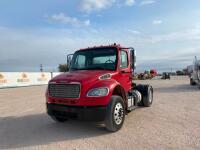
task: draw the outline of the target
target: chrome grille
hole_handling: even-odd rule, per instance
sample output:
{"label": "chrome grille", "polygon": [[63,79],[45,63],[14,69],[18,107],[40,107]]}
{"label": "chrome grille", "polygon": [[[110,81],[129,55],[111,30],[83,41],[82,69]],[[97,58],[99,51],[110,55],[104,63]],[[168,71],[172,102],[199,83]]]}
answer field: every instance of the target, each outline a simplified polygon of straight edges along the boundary
{"label": "chrome grille", "polygon": [[49,94],[51,97],[58,98],[79,98],[80,92],[80,84],[49,84],[48,90],[49,88]]}

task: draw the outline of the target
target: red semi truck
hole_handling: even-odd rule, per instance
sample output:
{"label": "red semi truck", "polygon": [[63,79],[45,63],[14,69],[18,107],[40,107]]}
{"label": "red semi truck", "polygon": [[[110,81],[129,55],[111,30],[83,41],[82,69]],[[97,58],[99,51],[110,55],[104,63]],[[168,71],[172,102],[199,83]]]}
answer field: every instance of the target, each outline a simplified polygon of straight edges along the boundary
{"label": "red semi truck", "polygon": [[133,48],[127,47],[123,47],[114,43],[113,45],[94,47],[79,50],[74,53],[72,58],[70,54],[68,56],[69,72],[57,76],[50,80],[47,88],[46,95],[47,113],[56,121],[63,122],[71,118],[77,118],[87,120],[100,121],[104,121],[106,128],[110,131],[114,132],[119,130],[122,126],[126,115],[137,107],[141,106],[150,107],[153,101],[153,88],[149,85],[136,85],[133,81],[132,76],[135,68],[136,58],[136,52]]}

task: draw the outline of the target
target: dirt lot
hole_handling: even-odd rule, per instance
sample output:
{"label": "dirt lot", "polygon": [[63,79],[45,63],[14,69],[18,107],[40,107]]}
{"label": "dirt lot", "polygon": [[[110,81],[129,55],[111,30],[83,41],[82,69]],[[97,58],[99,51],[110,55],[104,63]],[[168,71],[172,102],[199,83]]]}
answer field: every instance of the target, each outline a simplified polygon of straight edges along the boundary
{"label": "dirt lot", "polygon": [[139,150],[150,149],[155,150],[170,149],[188,149],[200,149],[200,91],[198,88],[189,86],[189,81],[187,77],[173,77],[172,80],[159,80],[143,81],[141,82],[153,84],[154,90],[154,102],[151,108],[141,108],[137,109],[126,116],[125,124],[119,132],[113,133],[107,132],[102,126],[97,123],[92,123],[76,121],[71,120],[63,124],[56,123],[47,116],[45,112],[45,100],[44,98],[45,86],[41,86],[7,89],[0,89],[0,149],[66,149],[93,149],[132,149]]}

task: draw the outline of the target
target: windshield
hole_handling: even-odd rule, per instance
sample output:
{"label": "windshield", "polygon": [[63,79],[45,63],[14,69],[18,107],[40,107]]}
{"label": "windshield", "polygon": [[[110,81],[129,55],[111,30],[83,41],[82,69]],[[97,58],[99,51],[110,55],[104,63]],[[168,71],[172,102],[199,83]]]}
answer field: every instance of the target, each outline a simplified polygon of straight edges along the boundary
{"label": "windshield", "polygon": [[116,70],[117,58],[117,50],[114,48],[100,48],[98,49],[94,49],[78,51],[74,54],[71,65],[70,70]]}

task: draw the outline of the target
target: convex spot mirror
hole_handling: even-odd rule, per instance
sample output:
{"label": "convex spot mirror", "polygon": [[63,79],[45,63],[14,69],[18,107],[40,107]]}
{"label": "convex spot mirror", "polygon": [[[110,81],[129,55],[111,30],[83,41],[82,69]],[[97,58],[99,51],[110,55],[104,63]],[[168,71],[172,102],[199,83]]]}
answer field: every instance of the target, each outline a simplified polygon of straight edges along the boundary
{"label": "convex spot mirror", "polygon": [[131,58],[132,60],[131,65],[132,69],[135,69],[136,67],[136,50],[132,49],[131,48],[131,52],[130,55],[131,53]]}
{"label": "convex spot mirror", "polygon": [[71,62],[73,57],[73,54],[69,54],[68,56],[67,54],[67,64],[69,68],[71,66]]}

